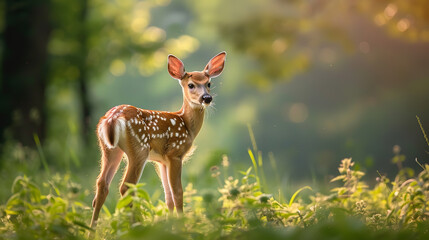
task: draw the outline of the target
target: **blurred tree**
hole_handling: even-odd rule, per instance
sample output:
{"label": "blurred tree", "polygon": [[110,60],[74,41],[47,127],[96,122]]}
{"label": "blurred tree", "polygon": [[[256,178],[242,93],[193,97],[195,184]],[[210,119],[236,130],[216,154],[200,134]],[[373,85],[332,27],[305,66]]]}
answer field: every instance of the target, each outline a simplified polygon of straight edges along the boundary
{"label": "blurred tree", "polygon": [[73,1],[51,0],[5,0],[5,20],[2,38],[3,45],[0,90],[0,128],[1,142],[4,141],[3,134],[6,129],[11,129],[12,137],[28,146],[34,145],[33,134],[37,134],[42,141],[46,134],[54,140],[44,145],[51,150],[55,147],[59,152],[70,153],[66,150],[80,146],[81,136],[87,137],[91,132],[91,102],[90,83],[106,72],[116,77],[124,75],[130,65],[139,75],[148,75],[165,64],[166,55],[174,49],[174,53],[182,57],[194,51],[199,42],[188,35],[168,36],[163,29],[150,25],[150,9],[167,5],[169,0],[137,0],[119,1],[85,0]]}
{"label": "blurred tree", "polygon": [[356,8],[362,13],[366,14],[374,24],[385,29],[389,35],[408,41],[417,42],[429,42],[429,2],[425,0],[410,1],[408,0],[387,0],[377,1],[365,0],[365,1],[356,1]]}
{"label": "blurred tree", "polygon": [[[305,70],[315,62],[320,61],[326,64],[332,64],[340,51],[351,52],[355,50],[355,45],[349,37],[351,24],[357,15],[369,17],[371,21],[378,26],[386,28],[388,33],[392,36],[412,41],[429,41],[429,2],[424,0],[417,1],[399,0],[389,0],[377,1],[367,0],[361,1],[321,0],[307,1],[303,0],[235,1],[221,0],[216,2],[192,1],[191,5],[195,11],[199,21],[217,31],[223,40],[230,44],[238,51],[245,54],[247,58],[255,63],[245,78],[261,88],[267,87],[273,81],[285,80]],[[222,11],[222,18],[218,13]]]}
{"label": "blurred tree", "polygon": [[34,146],[34,141],[33,134],[37,134],[40,138],[44,138],[44,133],[46,116],[44,103],[47,71],[47,56],[46,51],[50,33],[49,16],[50,8],[48,0],[5,0],[5,23],[3,35],[3,43],[2,66],[0,88],[0,145],[4,140],[4,133],[6,129],[10,128],[12,137],[27,146]]}
{"label": "blurred tree", "polygon": [[87,67],[86,60],[88,53],[88,33],[86,27],[88,11],[88,0],[81,0],[79,18],[81,25],[78,31],[78,38],[81,45],[79,53],[80,58],[78,61],[78,68],[80,73],[78,80],[80,93],[81,115],[82,133],[84,137],[84,140],[87,140],[90,127],[90,120],[91,108],[88,95],[87,72]]}
{"label": "blurred tree", "polygon": [[51,150],[60,154],[69,154],[62,149],[74,149],[85,145],[81,144],[81,136],[87,137],[93,134],[95,128],[91,119],[93,106],[91,95],[91,84],[102,77],[111,76],[118,78],[130,71],[134,74],[141,75],[150,75],[158,68],[164,66],[167,55],[174,49],[174,53],[182,57],[196,50],[188,47],[198,45],[197,40],[187,35],[168,36],[164,30],[155,26],[151,26],[151,9],[158,7],[164,7],[170,1],[156,0],[140,0],[118,1],[86,0],[72,1],[52,0],[52,8],[56,10],[51,15],[53,27],[52,35],[49,45],[50,65],[49,89],[47,97],[50,122],[47,134],[53,138],[46,145]]}

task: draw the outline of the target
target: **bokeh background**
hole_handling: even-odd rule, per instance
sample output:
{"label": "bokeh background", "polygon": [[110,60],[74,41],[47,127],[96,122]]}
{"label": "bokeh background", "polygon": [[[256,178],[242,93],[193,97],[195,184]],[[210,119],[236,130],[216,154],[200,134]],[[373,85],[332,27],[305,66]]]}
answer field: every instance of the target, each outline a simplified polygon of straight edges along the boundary
{"label": "bokeh background", "polygon": [[[129,104],[148,109],[174,111],[180,108],[182,101],[181,90],[176,80],[171,78],[166,70],[167,54],[174,54],[183,60],[188,71],[202,70],[209,59],[220,51],[229,53],[223,75],[213,80],[216,106],[209,109],[203,128],[195,143],[199,148],[184,169],[184,181],[202,185],[213,183],[209,168],[220,164],[225,154],[233,168],[244,170],[251,165],[247,150],[252,147],[249,129],[253,132],[272,189],[282,188],[286,195],[290,187],[308,182],[325,184],[336,171],[341,158],[352,157],[358,168],[365,169],[369,181],[380,174],[394,174],[398,165],[392,164],[393,148],[397,144],[406,158],[405,166],[417,168],[416,158],[423,163],[429,162],[427,144],[416,117],[420,118],[423,128],[429,129],[429,3],[424,0],[366,0],[354,1],[332,0],[251,0],[245,1],[102,0],[0,0],[0,124],[1,136],[0,199],[5,201],[14,177],[25,174],[37,179],[67,172],[86,189],[92,191],[99,168],[99,153],[95,133],[96,122],[111,106]],[[152,166],[147,165],[142,180],[155,198],[163,194]],[[113,185],[120,179],[121,169]]]}

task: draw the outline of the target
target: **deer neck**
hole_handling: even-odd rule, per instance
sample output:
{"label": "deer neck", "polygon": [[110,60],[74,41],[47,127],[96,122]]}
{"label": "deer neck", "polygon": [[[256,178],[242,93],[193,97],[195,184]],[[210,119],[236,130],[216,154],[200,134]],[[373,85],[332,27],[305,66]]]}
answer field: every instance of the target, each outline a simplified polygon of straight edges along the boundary
{"label": "deer neck", "polygon": [[185,99],[184,99],[182,107],[179,111],[178,113],[183,119],[185,123],[193,138],[195,138],[198,134],[202,126],[204,118],[204,114],[205,110],[203,106],[194,105],[190,103]]}

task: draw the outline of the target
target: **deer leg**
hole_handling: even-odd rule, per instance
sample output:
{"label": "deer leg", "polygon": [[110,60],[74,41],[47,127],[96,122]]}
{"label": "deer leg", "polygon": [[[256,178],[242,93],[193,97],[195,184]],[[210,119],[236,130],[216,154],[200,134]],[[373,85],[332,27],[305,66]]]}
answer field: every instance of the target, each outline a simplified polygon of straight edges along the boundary
{"label": "deer leg", "polygon": [[122,183],[120,189],[121,196],[125,196],[124,195],[128,189],[128,185],[127,187],[125,183],[128,183],[135,184],[139,181],[148,156],[148,151],[146,150],[139,153],[140,154],[135,154],[131,153],[127,154],[128,158],[128,163],[126,172],[122,181]]}
{"label": "deer leg", "polygon": [[164,190],[165,196],[165,201],[167,205],[170,212],[173,212],[174,210],[174,204],[170,187],[169,182],[167,176],[167,169],[165,165],[161,163],[157,163],[158,168],[159,172],[159,175],[161,179]]}
{"label": "deer leg", "polygon": [[90,227],[95,227],[101,208],[105,201],[109,191],[109,187],[113,177],[117,170],[121,160],[123,152],[119,147],[112,149],[102,148],[101,171],[99,176],[97,180],[97,188],[95,197],[92,204],[94,209],[92,218]]}
{"label": "deer leg", "polygon": [[167,176],[169,183],[170,189],[173,196],[174,204],[178,213],[182,213],[183,211],[183,192],[181,180],[182,162],[181,158],[176,157],[168,159],[170,160],[168,165],[167,166]]}

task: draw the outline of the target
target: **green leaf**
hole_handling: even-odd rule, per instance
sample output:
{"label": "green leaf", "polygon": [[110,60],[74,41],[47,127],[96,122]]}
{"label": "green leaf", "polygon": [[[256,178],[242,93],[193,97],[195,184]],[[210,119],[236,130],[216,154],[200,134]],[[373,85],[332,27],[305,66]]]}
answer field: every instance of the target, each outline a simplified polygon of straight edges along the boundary
{"label": "green leaf", "polygon": [[20,192],[23,188],[23,183],[27,178],[24,176],[25,177],[19,176],[17,177],[16,177],[12,185],[12,193],[14,194]]}
{"label": "green leaf", "polygon": [[18,215],[19,213],[19,212],[12,210],[6,209],[5,211],[7,215]]}
{"label": "green leaf", "polygon": [[150,197],[148,193],[144,190],[142,189],[138,189],[137,191],[139,199],[140,198],[142,198],[149,202],[150,202]]}
{"label": "green leaf", "polygon": [[102,207],[102,208],[104,212],[105,212],[109,219],[110,218],[112,217],[112,215],[109,210],[104,204]]}
{"label": "green leaf", "polygon": [[330,182],[332,182],[344,179],[345,177],[345,175],[340,175],[330,180]]}
{"label": "green leaf", "polygon": [[119,200],[117,204],[116,209],[121,209],[127,207],[132,201],[133,200],[131,195],[127,195],[125,196]]}
{"label": "green leaf", "polygon": [[95,231],[95,230],[88,226],[84,223],[79,221],[73,220],[72,223],[78,226],[91,231]]}
{"label": "green leaf", "polygon": [[250,176],[249,175],[252,169],[252,167],[249,167],[245,174],[246,176]]}
{"label": "green leaf", "polygon": [[251,149],[248,149],[248,153],[250,157],[255,170],[256,175],[257,173],[257,165],[256,160],[253,153]]}

